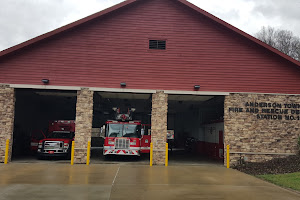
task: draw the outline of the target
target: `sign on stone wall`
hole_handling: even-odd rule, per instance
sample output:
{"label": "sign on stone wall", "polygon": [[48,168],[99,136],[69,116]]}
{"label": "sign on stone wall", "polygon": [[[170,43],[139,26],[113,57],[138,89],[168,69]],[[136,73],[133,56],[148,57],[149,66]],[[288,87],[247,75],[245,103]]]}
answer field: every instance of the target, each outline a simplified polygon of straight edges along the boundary
{"label": "sign on stone wall", "polygon": [[300,95],[285,95],[263,94],[231,94],[225,97],[224,106],[224,145],[230,145],[231,154],[230,161],[231,164],[237,164],[242,154],[233,152],[244,152],[243,156],[246,156],[249,162],[261,162],[275,158],[281,157],[285,157],[289,155],[296,154],[298,150],[297,142],[300,135]]}
{"label": "sign on stone wall", "polygon": [[229,107],[228,109],[229,113],[243,113],[241,112],[256,114],[257,119],[262,120],[266,119],[269,120],[299,120],[300,122],[300,104],[288,103],[266,102],[245,102],[243,107]]}

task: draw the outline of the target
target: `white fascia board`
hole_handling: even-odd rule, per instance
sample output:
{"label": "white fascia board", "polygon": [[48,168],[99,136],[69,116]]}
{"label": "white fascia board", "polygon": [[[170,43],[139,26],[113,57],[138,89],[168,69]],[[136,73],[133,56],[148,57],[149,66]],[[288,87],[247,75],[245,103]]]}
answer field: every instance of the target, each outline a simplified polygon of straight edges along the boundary
{"label": "white fascia board", "polygon": [[164,93],[169,94],[186,95],[200,95],[198,96],[202,95],[215,96],[225,96],[231,94],[228,92],[217,92],[201,91],[184,91],[168,90],[164,90]]}
{"label": "white fascia board", "polygon": [[46,85],[37,85],[21,84],[10,84],[8,85],[12,88],[16,88],[31,89],[48,89],[52,90],[50,89],[61,90],[81,90],[81,87],[73,86],[62,86]]}
{"label": "white fascia board", "polygon": [[151,94],[156,93],[156,90],[139,89],[129,89],[123,88],[125,89],[121,88],[103,88],[93,87],[89,87],[90,90],[100,92],[108,92],[125,93],[138,93]]}
{"label": "white fascia board", "polygon": [[[83,88],[88,88],[93,91],[113,92],[128,93],[143,93],[152,94],[159,90],[136,89],[116,88],[104,88],[94,87],[66,86],[45,85],[16,84],[12,84],[0,83],[0,85],[8,85],[12,88],[21,88],[26,89],[24,88],[31,89],[46,89],[67,90],[75,90],[77,91],[82,89]],[[204,91],[188,91],[168,90],[161,90],[165,92],[163,93],[169,94],[194,95],[198,95],[223,96],[227,96],[231,94],[257,94],[278,95],[289,95],[300,96],[300,94],[294,94],[274,93],[266,93],[246,92],[224,92]]]}

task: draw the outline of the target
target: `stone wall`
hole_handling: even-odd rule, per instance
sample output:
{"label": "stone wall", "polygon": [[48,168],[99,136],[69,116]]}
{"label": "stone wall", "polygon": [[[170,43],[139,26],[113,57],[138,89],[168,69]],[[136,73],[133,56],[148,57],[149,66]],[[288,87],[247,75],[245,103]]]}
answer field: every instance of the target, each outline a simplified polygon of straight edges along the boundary
{"label": "stone wall", "polygon": [[153,164],[156,165],[164,165],[165,161],[165,150],[167,131],[167,123],[168,101],[168,95],[166,94],[162,91],[157,91],[156,93],[152,95],[152,105],[151,126],[151,140],[153,144]]}
{"label": "stone wall", "polygon": [[[290,95],[251,94],[231,94],[225,97],[224,127],[225,131],[224,139],[225,151],[226,149],[226,145],[230,144],[230,164],[232,165],[237,164],[240,160],[241,157],[243,161],[260,162],[279,157],[284,157],[292,154],[296,154],[298,150],[297,141],[300,134],[300,96]],[[226,151],[225,153],[225,165],[226,163]],[[235,152],[242,152],[240,153],[233,153]]]}
{"label": "stone wall", "polygon": [[79,91],[77,91],[76,115],[75,124],[76,122],[75,133],[75,150],[74,163],[86,163],[87,157],[87,145],[89,140],[91,140],[92,125],[93,115],[93,91],[91,91],[86,88],[83,88]]}
{"label": "stone wall", "polygon": [[5,150],[6,140],[8,139],[10,140],[9,157],[9,161],[11,161],[12,145],[12,139],[14,123],[15,100],[15,93],[14,88],[10,88],[9,86],[5,85],[0,85],[0,162],[4,162],[5,154]]}

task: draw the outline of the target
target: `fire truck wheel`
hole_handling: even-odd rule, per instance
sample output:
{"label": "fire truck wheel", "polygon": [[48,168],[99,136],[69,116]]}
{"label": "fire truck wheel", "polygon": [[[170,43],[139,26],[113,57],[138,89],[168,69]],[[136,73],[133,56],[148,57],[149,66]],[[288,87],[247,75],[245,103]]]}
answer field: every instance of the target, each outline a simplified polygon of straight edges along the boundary
{"label": "fire truck wheel", "polygon": [[112,156],[111,158],[111,155],[104,155],[104,160],[107,161],[111,160]]}
{"label": "fire truck wheel", "polygon": [[69,150],[67,154],[65,157],[65,159],[70,160],[71,160],[71,152]]}
{"label": "fire truck wheel", "polygon": [[136,161],[140,161],[141,160],[141,156],[136,156],[135,159]]}

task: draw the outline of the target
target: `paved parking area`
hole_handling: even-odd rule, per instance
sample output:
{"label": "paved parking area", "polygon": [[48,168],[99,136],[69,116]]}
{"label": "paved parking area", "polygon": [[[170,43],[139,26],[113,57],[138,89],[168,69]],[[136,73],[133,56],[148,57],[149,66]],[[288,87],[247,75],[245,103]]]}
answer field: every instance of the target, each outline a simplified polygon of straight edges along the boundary
{"label": "paved parking area", "polygon": [[65,164],[59,163],[55,164],[49,163],[11,163],[7,165],[0,164],[0,200],[32,199],[45,200],[70,199],[74,200],[79,199],[149,199],[154,200],[167,199],[231,199],[229,200],[241,199],[245,200],[252,199],[275,200],[288,199],[292,200],[300,199],[300,194],[283,189],[232,169],[227,169],[220,165],[174,166],[165,167],[163,166],[156,166],[150,167],[146,165],[112,164],[74,165]]}

